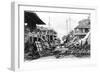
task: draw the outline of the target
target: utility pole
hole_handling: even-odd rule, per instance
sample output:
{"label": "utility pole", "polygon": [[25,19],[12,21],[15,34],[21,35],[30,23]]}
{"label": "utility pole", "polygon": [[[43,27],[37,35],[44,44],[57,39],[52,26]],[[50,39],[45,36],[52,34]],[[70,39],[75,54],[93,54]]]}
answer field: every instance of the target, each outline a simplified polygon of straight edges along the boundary
{"label": "utility pole", "polygon": [[66,21],[67,31],[67,35],[68,33],[68,21],[66,17]]}
{"label": "utility pole", "polygon": [[69,27],[69,33],[71,30],[71,18],[69,16],[69,25],[68,23]]}
{"label": "utility pole", "polygon": [[49,23],[48,21],[49,28],[48,32],[49,34],[48,38],[49,38],[48,40],[50,41],[50,16],[49,17]]}
{"label": "utility pole", "polygon": [[49,17],[49,22],[48,23],[50,29],[50,15]]}

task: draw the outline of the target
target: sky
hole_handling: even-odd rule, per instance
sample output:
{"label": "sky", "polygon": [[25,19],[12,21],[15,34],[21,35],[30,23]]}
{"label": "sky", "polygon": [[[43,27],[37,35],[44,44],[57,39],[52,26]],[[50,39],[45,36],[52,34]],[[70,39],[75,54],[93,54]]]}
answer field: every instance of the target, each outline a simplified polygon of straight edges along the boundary
{"label": "sky", "polygon": [[61,13],[52,13],[40,12],[36,12],[36,13],[40,18],[42,21],[46,23],[46,25],[41,25],[43,26],[49,28],[47,27],[54,29],[58,34],[58,39],[59,37],[62,41],[62,37],[65,35],[66,35],[77,26],[78,26],[78,22],[83,19],[87,19],[89,15],[85,14],[75,14]]}

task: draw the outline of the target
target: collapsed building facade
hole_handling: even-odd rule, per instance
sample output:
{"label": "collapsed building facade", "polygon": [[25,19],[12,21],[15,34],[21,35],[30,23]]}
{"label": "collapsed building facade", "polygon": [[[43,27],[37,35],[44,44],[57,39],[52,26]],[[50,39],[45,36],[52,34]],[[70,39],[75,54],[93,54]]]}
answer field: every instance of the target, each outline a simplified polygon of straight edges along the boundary
{"label": "collapsed building facade", "polygon": [[30,12],[25,12],[25,23],[27,23],[27,25],[25,25],[25,31],[24,29],[25,33],[24,37],[25,36],[24,38],[25,50],[25,58],[29,58],[33,59],[38,58],[43,56],[52,55],[51,51],[54,49],[55,45],[58,45],[60,42],[58,38],[57,37],[57,32],[52,29],[47,28],[38,26],[36,25],[46,25],[37,15],[36,13]]}
{"label": "collapsed building facade", "polygon": [[73,29],[69,34],[65,36],[65,40],[64,43],[65,47],[67,47],[71,53],[72,54],[75,56],[81,56],[79,57],[86,56],[90,56],[90,44],[91,46],[90,41],[90,19],[88,18],[86,19],[84,19],[79,21],[79,25],[75,28],[74,27],[74,31]]}

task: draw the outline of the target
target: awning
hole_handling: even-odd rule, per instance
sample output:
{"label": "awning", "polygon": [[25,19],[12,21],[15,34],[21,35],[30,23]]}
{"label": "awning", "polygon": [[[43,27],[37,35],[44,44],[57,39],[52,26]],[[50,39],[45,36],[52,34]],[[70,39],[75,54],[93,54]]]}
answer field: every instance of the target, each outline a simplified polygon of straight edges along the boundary
{"label": "awning", "polygon": [[32,12],[25,11],[24,14],[25,14],[25,18],[24,22],[26,23],[30,23],[30,22],[34,24],[45,24],[39,17],[36,13]]}

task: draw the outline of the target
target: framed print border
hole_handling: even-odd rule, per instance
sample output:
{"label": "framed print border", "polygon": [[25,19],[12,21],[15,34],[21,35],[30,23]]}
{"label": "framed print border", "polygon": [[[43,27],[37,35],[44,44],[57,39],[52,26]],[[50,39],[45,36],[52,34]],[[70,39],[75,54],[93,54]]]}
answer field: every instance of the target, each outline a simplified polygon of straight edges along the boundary
{"label": "framed print border", "polygon": [[[21,24],[24,24],[24,12],[25,10],[29,11],[33,10],[31,11],[40,12],[44,12],[59,13],[65,13],[74,14],[72,13],[79,14],[87,14],[91,15],[92,19],[91,17],[91,32],[93,33],[94,31],[94,27],[93,29],[94,25],[92,25],[96,23],[96,8],[92,7],[88,8],[88,5],[87,7],[79,6],[83,8],[76,7],[78,6],[72,6],[74,5],[70,6],[63,7],[57,6],[50,6],[38,5],[34,5],[30,3],[30,4],[14,2],[11,5],[11,69],[15,71],[17,71],[25,69],[30,68],[34,69],[34,65],[36,68],[40,67],[38,68],[42,68],[42,65],[44,69],[45,68],[49,66],[52,67],[54,66],[54,68],[56,63],[56,66],[62,66],[66,67],[75,65],[76,66],[77,64],[75,63],[79,63],[78,65],[83,66],[81,65],[85,65],[88,64],[86,65],[94,64],[92,65],[96,64],[96,50],[92,48],[96,47],[94,46],[92,41],[93,39],[91,36],[91,40],[92,38],[91,42],[92,46],[91,44],[92,51],[91,49],[91,59],[87,60],[81,60],[81,63],[80,60],[76,60],[76,58],[73,62],[72,64],[72,62],[68,62],[69,64],[66,63],[66,59],[54,60],[45,60],[47,61],[41,60],[41,62],[39,61],[35,61],[32,63],[25,63],[24,60],[24,25]],[[51,61],[52,61],[52,63],[48,62]],[[92,34],[91,34],[92,37],[93,34]],[[48,66],[43,66],[46,65]]]}

